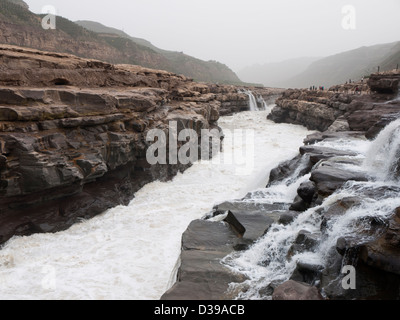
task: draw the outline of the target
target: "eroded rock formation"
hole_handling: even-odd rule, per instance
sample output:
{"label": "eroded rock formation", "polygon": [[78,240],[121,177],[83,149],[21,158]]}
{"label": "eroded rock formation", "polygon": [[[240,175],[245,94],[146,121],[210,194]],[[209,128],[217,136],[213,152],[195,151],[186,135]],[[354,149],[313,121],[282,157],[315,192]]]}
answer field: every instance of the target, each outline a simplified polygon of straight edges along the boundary
{"label": "eroded rock formation", "polygon": [[284,92],[282,96],[276,101],[277,106],[271,112],[269,119],[279,123],[283,122],[303,125],[312,130],[327,131],[369,131],[366,135],[370,138],[374,137],[391,119],[396,119],[392,115],[397,115],[400,111],[400,100],[398,100],[398,88],[400,76],[400,71],[395,71],[384,73],[372,74],[367,85],[367,81],[331,87],[329,90],[321,91],[290,89]]}
{"label": "eroded rock formation", "polygon": [[89,218],[119,204],[127,204],[137,190],[145,184],[156,179],[167,180],[189,165],[149,165],[146,160],[146,151],[150,144],[145,138],[150,129],[158,128],[168,133],[169,121],[176,121],[179,129],[187,128],[194,129],[200,135],[201,130],[218,128],[217,124],[221,111],[225,114],[236,112],[248,107],[248,98],[235,87],[196,83],[186,77],[164,71],[148,69],[131,65],[114,65],[96,60],[83,59],[72,55],[46,52],[12,46],[0,45],[0,56],[0,244],[14,235],[25,235],[37,232],[53,232],[67,228],[81,218]]}
{"label": "eroded rock formation", "polygon": [[[220,222],[202,221],[203,225],[193,234],[190,227],[183,237],[182,264],[187,270],[189,262],[185,254],[189,248],[184,243],[197,239],[202,234],[208,234],[202,239],[208,243],[223,242],[229,250],[218,259],[224,260],[228,254],[248,249],[257,238],[247,242],[243,240],[251,234],[252,228],[259,227],[271,244],[271,253],[267,250],[269,244],[263,241],[265,248],[256,268],[264,265],[266,269],[274,258],[272,270],[279,271],[278,263],[289,264],[295,262],[295,267],[283,282],[277,280],[267,283],[263,277],[249,284],[248,279],[239,284],[240,274],[232,274],[232,269],[224,268],[224,277],[219,278],[213,273],[206,274],[202,272],[205,262],[191,264],[191,278],[178,276],[176,284],[164,295],[163,299],[173,299],[185,297],[189,299],[205,299],[210,298],[225,299],[249,297],[248,292],[257,298],[281,300],[364,299],[399,299],[400,272],[399,265],[400,248],[399,235],[399,207],[385,216],[374,216],[374,208],[368,208],[368,203],[378,203],[398,198],[399,188],[393,185],[368,185],[372,180],[365,170],[359,170],[362,164],[358,152],[350,147],[329,147],[314,144],[322,141],[334,146],[337,141],[362,141],[376,136],[390,122],[399,118],[400,106],[396,76],[391,73],[372,75],[370,82],[372,94],[347,93],[337,88],[333,91],[288,90],[277,101],[277,106],[269,117],[275,121],[301,124],[321,131],[308,136],[296,157],[282,163],[270,172],[269,182],[264,191],[255,191],[274,194],[273,186],[288,185],[308,174],[308,178],[298,186],[295,198],[289,203],[264,203],[251,193],[243,199],[222,203],[205,219],[224,214],[228,211],[247,227],[241,240],[232,233],[224,238],[206,233],[216,227],[229,229],[229,223],[224,220]],[[333,225],[342,217],[353,210],[361,210],[362,214],[352,222],[358,227],[349,235],[340,237],[330,247],[325,244],[333,232]],[[319,252],[321,243],[325,249],[326,260],[323,264],[303,261],[295,255]],[[343,285],[343,266],[353,266],[355,272],[356,288],[350,290]],[[297,218],[304,213],[307,218],[307,212],[315,212],[301,230],[295,224]],[[325,202],[333,193],[341,191],[344,186],[350,190],[347,196]],[[195,250],[198,259],[208,257],[208,248],[199,245]],[[204,283],[200,290],[195,293],[183,289],[191,286],[192,278],[197,283]],[[287,232],[282,243],[274,244],[274,232]],[[258,215],[268,218],[279,226],[256,219]],[[256,243],[257,251],[251,252],[252,260],[259,253],[260,243]],[[207,285],[211,279],[220,279],[211,286]],[[232,286],[223,285],[221,281],[230,281]],[[311,232],[307,230],[311,225],[317,226]],[[297,230],[293,236],[291,230]],[[268,238],[269,231],[273,235]],[[379,205],[375,210],[380,211]]]}

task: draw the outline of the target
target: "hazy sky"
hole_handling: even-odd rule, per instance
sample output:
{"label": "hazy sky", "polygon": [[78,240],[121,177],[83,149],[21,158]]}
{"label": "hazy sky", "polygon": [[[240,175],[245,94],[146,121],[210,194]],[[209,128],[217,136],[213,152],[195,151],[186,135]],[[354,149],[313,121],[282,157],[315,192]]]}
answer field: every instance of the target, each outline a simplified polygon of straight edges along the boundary
{"label": "hazy sky", "polygon": [[[40,13],[44,5],[53,5],[57,10],[57,14],[72,20],[90,20],[123,30],[130,35],[148,40],[159,48],[176,51],[180,51],[204,60],[217,60],[226,64],[235,71],[249,65],[280,61],[303,56],[326,56],[363,46],[400,41],[400,0],[213,0],[57,0],[25,0],[33,12]],[[351,12],[342,13],[342,9],[346,4],[355,8],[355,24],[350,20],[353,16]],[[343,20],[346,26],[355,26],[355,29],[343,29]]]}

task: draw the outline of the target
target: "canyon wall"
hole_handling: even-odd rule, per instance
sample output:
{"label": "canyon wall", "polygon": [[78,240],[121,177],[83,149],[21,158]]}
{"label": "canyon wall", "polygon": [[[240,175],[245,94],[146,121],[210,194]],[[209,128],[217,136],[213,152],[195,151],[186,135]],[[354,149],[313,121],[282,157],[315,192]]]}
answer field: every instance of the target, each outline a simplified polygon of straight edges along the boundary
{"label": "canyon wall", "polygon": [[276,106],[272,111],[268,118],[278,123],[282,122],[303,125],[309,129],[322,131],[329,130],[337,131],[340,127],[342,131],[350,130],[353,131],[367,131],[366,136],[372,139],[388,122],[388,118],[396,119],[392,116],[400,112],[400,102],[397,98],[399,93],[400,71],[394,70],[389,72],[374,74],[366,81],[355,83],[338,85],[326,90],[290,89],[284,92],[280,98],[276,100]]}
{"label": "canyon wall", "polygon": [[177,121],[178,130],[186,128],[193,129],[200,135],[202,129],[219,129],[217,122],[221,112],[228,114],[248,108],[248,96],[238,93],[238,87],[197,83],[182,75],[130,65],[114,65],[96,60],[78,58],[72,55],[47,52],[5,45],[0,45],[0,243],[7,241],[12,235],[26,235],[37,232],[53,232],[65,229],[81,219],[87,219],[120,204],[126,205],[143,185],[157,179],[164,181],[172,178],[178,172],[184,170],[191,165],[171,164],[149,165],[146,159],[146,152],[151,142],[146,141],[147,132],[156,128],[168,133],[170,121]]}
{"label": "canyon wall", "polygon": [[[174,285],[162,295],[161,300],[216,300],[247,299],[284,300],[308,300],[399,299],[400,270],[399,265],[400,248],[399,235],[400,226],[398,200],[399,159],[398,126],[400,115],[400,97],[398,91],[400,73],[390,72],[372,75],[368,83],[349,84],[332,87],[330,91],[300,90],[289,89],[283,93],[269,117],[275,121],[304,125],[311,129],[321,131],[307,136],[296,157],[280,164],[270,172],[268,183],[265,188],[251,191],[242,199],[230,200],[217,205],[202,219],[193,221],[182,236],[180,264]],[[346,280],[343,266],[352,268],[356,285],[350,289],[343,285]],[[376,157],[384,161],[371,170],[365,168],[363,157],[367,159]],[[355,148],[382,134],[377,140],[369,145],[370,151],[363,155]],[[383,172],[387,176],[381,181],[375,176],[376,172]]]}

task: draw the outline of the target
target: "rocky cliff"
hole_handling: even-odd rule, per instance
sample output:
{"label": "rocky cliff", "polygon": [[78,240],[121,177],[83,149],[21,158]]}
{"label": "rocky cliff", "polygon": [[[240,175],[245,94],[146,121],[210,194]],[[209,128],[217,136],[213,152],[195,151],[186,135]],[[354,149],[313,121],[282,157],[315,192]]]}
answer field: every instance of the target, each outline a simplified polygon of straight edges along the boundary
{"label": "rocky cliff", "polygon": [[[193,221],[182,236],[181,262],[175,284],[160,298],[164,300],[250,299],[285,300],[399,299],[400,276],[399,259],[400,255],[399,184],[399,119],[383,131],[390,122],[400,118],[399,72],[390,72],[372,75],[367,85],[357,84],[338,86],[329,91],[291,90],[284,92],[270,116],[272,120],[300,124],[323,131],[314,133],[306,138],[296,157],[280,164],[270,172],[270,177],[265,189],[250,192],[245,198],[219,204],[201,220]],[[372,169],[367,169],[362,158],[377,157],[382,160]],[[346,287],[344,267],[353,269],[353,287]],[[378,139],[369,145],[370,151],[365,154],[355,147],[368,143],[366,138],[372,138],[379,135]],[[355,87],[364,88],[363,94],[355,93]],[[383,180],[376,175],[377,171],[386,173]],[[288,200],[276,202],[277,195]],[[280,194],[283,190],[290,195],[285,197]],[[297,192],[291,197],[293,186]]]}
{"label": "rocky cliff", "polygon": [[148,42],[138,42],[125,34],[95,33],[67,19],[57,16],[56,21],[56,29],[44,30],[41,25],[44,15],[37,15],[31,12],[23,5],[23,1],[12,3],[8,0],[0,0],[0,43],[20,46],[42,50],[73,54],[85,58],[97,59],[111,63],[139,65],[145,67],[164,70],[185,75],[199,81],[204,81],[218,83],[231,83],[240,85],[241,81],[234,72],[225,65],[214,61],[203,61],[182,53],[161,50],[153,46],[143,45]]}
{"label": "rocky cliff", "polygon": [[248,108],[248,97],[244,94],[238,94],[238,87],[213,85],[194,82],[189,78],[164,71],[149,69],[131,65],[114,65],[96,60],[79,58],[75,56],[5,45],[0,45],[0,243],[15,235],[26,235],[36,232],[52,232],[64,229],[81,219],[87,219],[119,204],[127,204],[142,185],[155,179],[166,180],[188,167],[183,165],[149,165],[146,160],[146,151],[150,145],[145,139],[149,130],[157,128],[168,132],[169,121],[177,121],[179,129],[190,128],[200,134],[201,129],[219,128],[217,124],[222,104],[225,115]]}
{"label": "rocky cliff", "polygon": [[337,131],[340,127],[342,131],[350,130],[355,131],[366,131],[369,138],[374,137],[381,128],[383,123],[387,124],[387,118],[400,112],[400,102],[396,98],[398,94],[398,87],[400,79],[400,71],[392,70],[394,71],[376,74],[372,74],[368,81],[335,86],[327,90],[322,91],[320,90],[315,91],[306,89],[290,89],[284,92],[282,96],[276,101],[276,106],[272,111],[268,118],[278,123],[283,122],[303,125],[310,129],[324,131],[326,130]]}

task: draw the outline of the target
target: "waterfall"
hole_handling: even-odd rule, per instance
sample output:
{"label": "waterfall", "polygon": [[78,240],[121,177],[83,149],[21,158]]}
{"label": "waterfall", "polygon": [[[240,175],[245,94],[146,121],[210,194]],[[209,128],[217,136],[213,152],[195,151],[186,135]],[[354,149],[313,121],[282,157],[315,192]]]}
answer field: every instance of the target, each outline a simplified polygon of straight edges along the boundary
{"label": "waterfall", "polygon": [[[393,180],[399,169],[400,141],[400,119],[388,125],[373,142],[369,142],[369,149],[365,150],[365,141],[354,140],[350,139],[347,143],[342,140],[329,142],[330,146],[339,149],[346,149],[351,144],[360,154],[355,157],[348,157],[356,159],[364,158],[363,164],[355,160],[352,164],[336,164],[340,167],[376,173],[371,181],[363,182],[348,181],[343,187],[327,198],[319,206],[311,208],[297,216],[293,222],[287,225],[276,223],[271,226],[268,232],[246,251],[233,253],[224,258],[223,264],[234,271],[245,275],[249,279],[240,284],[230,284],[231,289],[235,292],[240,292],[236,299],[272,299],[269,287],[289,280],[299,263],[312,265],[322,269],[331,267],[333,257],[337,256],[336,247],[338,239],[342,237],[351,237],[356,240],[358,244],[366,243],[377,237],[369,221],[386,221],[400,205],[398,182]],[[286,179],[279,184],[274,184],[262,192],[273,197],[277,195],[276,188],[280,187],[280,193],[287,192],[293,196],[295,190],[301,181],[308,180],[309,174],[302,178]],[[317,239],[317,245],[299,252],[291,251],[299,234],[304,231],[309,232]],[[358,200],[342,215],[334,216],[325,220],[322,229],[323,214],[350,197]],[[398,186],[388,186],[387,179],[391,184],[395,183]],[[275,201],[281,201],[278,195]],[[253,200],[257,201],[255,196]]]}
{"label": "waterfall", "polygon": [[262,96],[260,94],[257,98],[257,101],[258,105],[261,105],[261,110],[263,110],[263,111],[268,109],[268,106],[266,102]]}
{"label": "waterfall", "polygon": [[171,285],[176,278],[170,273],[177,270],[177,261],[180,253],[182,235],[192,220],[199,219],[217,204],[228,199],[238,199],[245,196],[248,191],[266,185],[267,175],[260,184],[254,184],[260,177],[267,173],[280,162],[294,157],[305,136],[312,133],[303,127],[286,124],[276,124],[266,119],[267,111],[254,112],[246,111],[230,116],[220,117],[219,124],[225,133],[237,130],[254,131],[254,168],[242,176],[236,173],[247,164],[233,161],[235,153],[241,154],[248,147],[246,139],[235,139],[230,147],[225,146],[223,151],[212,160],[195,162],[192,167],[167,182],[155,181],[146,185],[136,193],[134,198],[129,205],[116,207],[94,218],[75,225],[67,230],[53,234],[37,234],[27,237],[15,237],[6,243],[0,251],[0,299],[158,299]]}
{"label": "waterfall", "polygon": [[397,180],[399,179],[400,171],[400,119],[397,119],[388,125],[378,136],[372,143],[366,155],[366,158],[364,162],[364,166],[370,175],[380,180],[388,181]]}
{"label": "waterfall", "polygon": [[252,91],[242,89],[244,90],[239,90],[240,93],[242,93],[246,94],[249,98],[249,110],[252,111],[260,111],[258,107],[257,101],[255,97],[252,92]]}
{"label": "waterfall", "polygon": [[240,89],[239,92],[240,93],[246,94],[249,98],[249,110],[252,111],[267,111],[269,110],[268,105],[262,96],[263,95],[258,95],[257,98],[256,98],[251,90]]}

